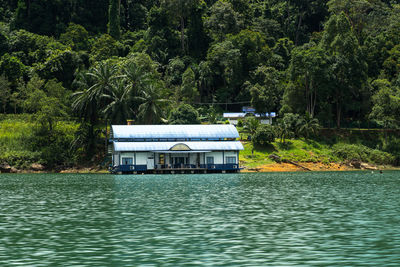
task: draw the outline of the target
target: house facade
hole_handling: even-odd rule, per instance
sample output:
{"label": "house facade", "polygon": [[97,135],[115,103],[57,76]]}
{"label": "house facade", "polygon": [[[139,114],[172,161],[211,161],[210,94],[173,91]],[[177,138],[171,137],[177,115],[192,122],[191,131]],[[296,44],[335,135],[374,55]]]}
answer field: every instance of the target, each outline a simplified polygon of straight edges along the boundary
{"label": "house facade", "polygon": [[239,165],[239,151],[243,149],[242,143],[235,140],[240,136],[233,125],[113,125],[110,140],[113,146],[112,153],[112,161],[111,172],[116,173],[194,173],[221,172],[236,172],[240,170]]}

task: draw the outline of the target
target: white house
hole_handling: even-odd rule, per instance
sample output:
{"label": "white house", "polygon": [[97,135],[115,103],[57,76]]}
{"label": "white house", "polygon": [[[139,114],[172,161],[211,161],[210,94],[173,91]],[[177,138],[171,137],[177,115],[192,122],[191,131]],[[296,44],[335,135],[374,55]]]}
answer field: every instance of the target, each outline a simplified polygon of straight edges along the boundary
{"label": "white house", "polygon": [[239,171],[239,151],[244,149],[240,141],[236,141],[239,135],[234,125],[112,125],[111,140],[113,146],[111,171],[114,173],[131,173],[148,172],[152,173],[199,172],[235,172]]}
{"label": "white house", "polygon": [[261,124],[272,124],[272,118],[276,117],[276,113],[272,112],[272,113],[259,114],[255,113],[244,112],[240,112],[238,113],[223,113],[223,117],[226,119],[228,119],[229,123],[233,125],[237,125],[239,120],[240,119],[244,120],[245,118],[249,116],[253,116],[260,121]]}

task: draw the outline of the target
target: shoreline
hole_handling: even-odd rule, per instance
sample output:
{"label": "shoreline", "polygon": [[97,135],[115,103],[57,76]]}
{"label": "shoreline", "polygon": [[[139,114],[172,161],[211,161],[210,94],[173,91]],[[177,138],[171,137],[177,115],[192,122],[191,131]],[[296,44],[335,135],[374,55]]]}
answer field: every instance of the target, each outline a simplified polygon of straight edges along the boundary
{"label": "shoreline", "polygon": [[[306,162],[295,165],[291,163],[274,163],[261,165],[254,167],[249,167],[245,166],[239,173],[262,173],[285,172],[332,172],[355,171],[385,171],[400,170],[400,167],[386,166],[380,166],[364,165],[367,167],[356,168],[347,164],[339,163],[328,163],[328,164],[319,162],[315,163],[311,162]],[[44,174],[48,173],[73,174],[109,174],[108,170],[96,167],[79,167],[66,169],[60,171],[56,170],[19,170],[12,172],[0,172],[0,174],[4,173],[27,174]]]}

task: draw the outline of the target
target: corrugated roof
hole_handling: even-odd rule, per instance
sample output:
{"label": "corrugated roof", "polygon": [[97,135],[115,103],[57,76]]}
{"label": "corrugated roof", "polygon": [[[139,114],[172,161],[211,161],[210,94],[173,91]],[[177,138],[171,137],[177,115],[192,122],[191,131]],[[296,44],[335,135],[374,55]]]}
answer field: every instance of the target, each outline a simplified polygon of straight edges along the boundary
{"label": "corrugated roof", "polygon": [[179,138],[202,139],[208,138],[208,139],[231,138],[238,138],[239,136],[238,132],[233,125],[128,125],[113,125],[112,128],[113,134],[113,138],[120,139],[124,138],[133,139],[174,139]]}
{"label": "corrugated roof", "polygon": [[[261,117],[267,117],[270,115],[267,113],[261,113],[263,114],[255,113],[256,114],[248,113],[223,113],[223,117],[226,118],[243,118],[247,116],[245,115],[249,115],[249,117],[253,116],[258,118]],[[272,114],[274,114],[276,113],[271,113],[271,116],[272,117],[276,117],[274,116],[276,115],[272,116]]]}
{"label": "corrugated roof", "polygon": [[238,141],[210,141],[188,142],[118,142],[114,141],[114,151],[169,151],[173,147],[178,144],[184,144],[188,146],[192,151],[205,151],[228,150],[244,150],[243,145]]}
{"label": "corrugated roof", "polygon": [[243,118],[245,117],[247,113],[223,113],[223,117],[226,118]]}

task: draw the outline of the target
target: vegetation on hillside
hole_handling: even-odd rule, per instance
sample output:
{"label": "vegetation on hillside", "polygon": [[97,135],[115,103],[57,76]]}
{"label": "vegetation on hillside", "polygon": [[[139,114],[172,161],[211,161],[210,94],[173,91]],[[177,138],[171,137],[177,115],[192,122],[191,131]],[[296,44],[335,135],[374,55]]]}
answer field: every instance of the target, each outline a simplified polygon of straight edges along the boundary
{"label": "vegetation on hillside", "polygon": [[[239,111],[243,105],[251,105],[259,112],[277,112],[281,121],[273,131],[279,143],[288,144],[301,137],[308,142],[319,128],[375,128],[392,129],[400,126],[400,0],[332,0],[288,1],[267,0],[259,1],[235,0],[116,0],[58,1],[0,0],[0,111],[5,114],[30,114],[29,120],[12,120],[10,116],[5,117],[3,135],[17,135],[1,142],[0,154],[3,158],[19,158],[10,155],[14,141],[24,139],[20,158],[28,151],[34,153],[20,162],[39,161],[49,167],[88,161],[104,152],[104,136],[108,125],[125,123],[126,119],[133,119],[136,124],[218,122],[223,111]],[[383,135],[383,143],[376,147],[366,143],[367,148],[385,151],[398,157],[399,143],[396,138]],[[260,145],[271,141],[271,129],[257,130],[254,124],[250,130]],[[13,129],[30,125],[29,130],[21,137]],[[372,154],[362,149],[357,154]],[[66,131],[67,124],[74,128]]]}

